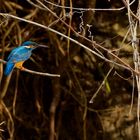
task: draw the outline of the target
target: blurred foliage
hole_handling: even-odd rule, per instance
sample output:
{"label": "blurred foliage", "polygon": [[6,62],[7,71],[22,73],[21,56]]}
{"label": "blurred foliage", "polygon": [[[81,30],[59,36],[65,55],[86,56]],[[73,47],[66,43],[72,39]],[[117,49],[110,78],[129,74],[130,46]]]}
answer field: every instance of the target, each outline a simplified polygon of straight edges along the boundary
{"label": "blurred foliage", "polygon": [[[3,131],[0,131],[0,135],[2,139],[25,140],[52,140],[56,139],[61,140],[109,140],[128,139],[130,140],[137,139],[136,128],[136,114],[134,113],[128,116],[131,100],[131,93],[133,88],[131,74],[128,70],[120,68],[116,66],[114,67],[102,86],[91,104],[89,102],[100,86],[112,65],[95,56],[90,52],[86,50],[58,35],[31,24],[6,17],[0,16],[0,57],[5,60],[10,51],[15,47],[27,40],[31,40],[49,46],[49,49],[38,49],[34,51],[31,59],[24,63],[24,67],[36,71],[61,74],[61,78],[54,78],[34,75],[14,69],[6,95],[1,104],[0,109],[0,122],[6,122],[0,126]],[[42,0],[41,2],[54,12],[55,12],[57,16],[63,20],[78,32],[81,31],[82,35],[90,39],[90,32],[94,40],[106,48],[113,51],[119,49],[120,49],[118,56],[124,61],[132,65],[132,50],[129,44],[130,40],[129,36],[123,43],[123,39],[128,29],[128,19],[126,9],[119,11],[95,11],[77,12],[76,10],[72,10],[73,16],[71,17],[67,15],[71,10],[53,6]],[[9,13],[50,27],[90,47],[91,45],[79,38],[65,25],[50,12],[44,8],[40,9],[41,5],[37,1],[33,1],[35,5],[25,0],[0,0],[0,12]],[[106,0],[87,0],[67,1],[63,0],[59,1],[54,0],[50,0],[50,2],[60,4],[64,6],[68,6],[88,8],[105,8],[120,7],[124,6],[122,2],[113,0],[110,1]],[[106,52],[99,50],[100,52],[109,59],[113,59]],[[4,75],[1,84],[1,88],[3,88],[5,81]],[[136,108],[134,105],[134,112],[136,112]],[[89,32],[89,25],[92,25]],[[82,30],[80,27],[82,23]]]}

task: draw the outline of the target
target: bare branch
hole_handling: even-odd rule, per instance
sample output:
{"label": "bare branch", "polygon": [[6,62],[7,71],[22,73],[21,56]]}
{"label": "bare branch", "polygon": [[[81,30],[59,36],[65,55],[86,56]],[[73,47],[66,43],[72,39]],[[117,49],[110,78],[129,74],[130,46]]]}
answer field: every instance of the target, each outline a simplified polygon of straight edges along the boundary
{"label": "bare branch", "polygon": [[[123,7],[117,8],[112,8],[104,9],[100,8],[102,9],[98,8],[78,8],[72,7],[73,10],[84,11],[120,11],[126,8],[125,7],[124,5]],[[72,8],[67,6],[62,6],[51,2],[47,0],[44,0],[45,2],[56,7],[68,9]],[[128,5],[132,5],[135,1],[136,0],[134,0]],[[27,0],[29,1],[31,0]]]}
{"label": "bare branch", "polygon": [[[35,71],[27,69],[28,68],[24,68],[20,70],[33,74],[45,76],[56,77],[60,77],[60,75],[58,74],[53,74],[40,72]],[[0,58],[0,62],[6,64],[7,62],[1,59]]]}

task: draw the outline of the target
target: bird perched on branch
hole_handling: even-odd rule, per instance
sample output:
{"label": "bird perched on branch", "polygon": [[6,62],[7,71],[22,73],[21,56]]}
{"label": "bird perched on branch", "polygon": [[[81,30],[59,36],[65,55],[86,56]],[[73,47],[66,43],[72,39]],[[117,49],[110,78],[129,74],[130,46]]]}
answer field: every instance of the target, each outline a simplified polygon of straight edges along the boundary
{"label": "bird perched on branch", "polygon": [[22,66],[25,61],[29,59],[31,55],[33,50],[39,47],[46,47],[48,46],[38,44],[35,42],[29,41],[24,42],[21,46],[20,46],[16,48],[13,49],[9,55],[7,59],[6,67],[4,73],[7,76],[11,73],[15,66],[16,67],[20,69],[23,69],[23,66]]}

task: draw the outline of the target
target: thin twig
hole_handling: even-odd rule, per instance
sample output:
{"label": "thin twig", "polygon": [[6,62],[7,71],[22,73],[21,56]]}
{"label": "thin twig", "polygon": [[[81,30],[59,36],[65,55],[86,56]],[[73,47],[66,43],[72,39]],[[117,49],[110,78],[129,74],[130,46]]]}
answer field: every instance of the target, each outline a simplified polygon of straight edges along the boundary
{"label": "thin twig", "polygon": [[97,90],[93,95],[89,102],[89,103],[93,103],[94,100],[102,87],[110,74],[112,71],[114,67],[113,65],[112,67],[108,72],[104,79]]}
{"label": "thin twig", "polygon": [[14,127],[14,121],[12,116],[9,110],[3,101],[4,100],[0,100],[0,104],[1,104],[4,110],[8,117],[8,121],[9,119],[7,126],[8,124],[9,135],[10,133],[10,138],[8,139],[13,140],[15,128]]}
{"label": "thin twig", "polygon": [[[123,7],[117,8],[109,8],[105,9],[99,8],[78,8],[72,7],[73,10],[84,11],[120,11],[126,8],[125,7],[124,5]],[[71,9],[71,7],[66,6],[62,6],[51,2],[47,0],[44,0],[45,2],[56,7],[60,8]],[[134,0],[128,5],[132,5],[135,1],[136,0]]]}
{"label": "thin twig", "polygon": [[18,70],[16,75],[16,79],[15,83],[16,81],[15,88],[15,89],[13,101],[12,107],[13,105],[13,115],[16,116],[16,103],[18,90],[18,86],[19,82],[18,83],[19,79],[19,72]]}
{"label": "thin twig", "polygon": [[21,70],[23,70],[23,71],[33,74],[45,76],[56,77],[60,77],[60,75],[56,74],[44,73],[31,70],[25,68]]}

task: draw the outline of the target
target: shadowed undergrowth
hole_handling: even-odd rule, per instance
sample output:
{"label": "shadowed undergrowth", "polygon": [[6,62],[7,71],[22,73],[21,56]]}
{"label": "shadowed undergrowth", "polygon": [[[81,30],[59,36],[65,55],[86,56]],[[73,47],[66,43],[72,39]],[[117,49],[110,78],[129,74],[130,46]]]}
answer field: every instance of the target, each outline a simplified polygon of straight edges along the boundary
{"label": "shadowed undergrowth", "polygon": [[[8,13],[27,20],[36,22],[60,32],[68,37],[72,38],[91,49],[101,56],[106,59],[99,58],[90,51],[64,37],[35,25],[6,16],[0,16],[0,59],[5,60],[11,50],[26,40],[31,40],[49,46],[49,50],[44,48],[35,50],[32,55],[31,59],[24,63],[24,67],[30,70],[61,75],[60,77],[50,77],[42,76],[14,69],[11,78],[7,80],[3,74],[4,64],[0,62],[0,71],[1,89],[5,88],[5,83],[9,82],[4,99],[1,99],[0,110],[0,122],[5,122],[0,125],[0,135],[2,139],[25,140],[23,139],[32,140],[101,140],[105,139],[109,140],[128,139],[132,140],[137,138],[137,125],[136,108],[137,97],[134,97],[134,106],[130,115],[128,115],[130,110],[132,95],[132,90],[137,88],[133,84],[134,78],[131,69],[119,67],[115,62],[127,67],[126,63],[134,68],[133,59],[133,50],[131,46],[130,38],[129,25],[127,10],[122,2],[94,0],[68,1],[63,0],[59,3],[56,1],[48,1],[62,6],[56,7],[46,1],[24,1],[20,0],[18,1],[0,0],[0,8],[2,13]],[[125,7],[121,10],[111,11],[74,10],[71,7],[96,8],[102,8]],[[132,5],[133,12],[136,12],[135,6],[138,4],[135,1]],[[106,50],[97,45],[93,46],[92,41],[96,42]],[[71,8],[64,9],[63,6],[69,6]],[[112,52],[116,57],[111,55]],[[121,63],[120,59],[125,63]],[[136,74],[134,69],[133,74]],[[112,61],[110,64],[108,60]]]}

